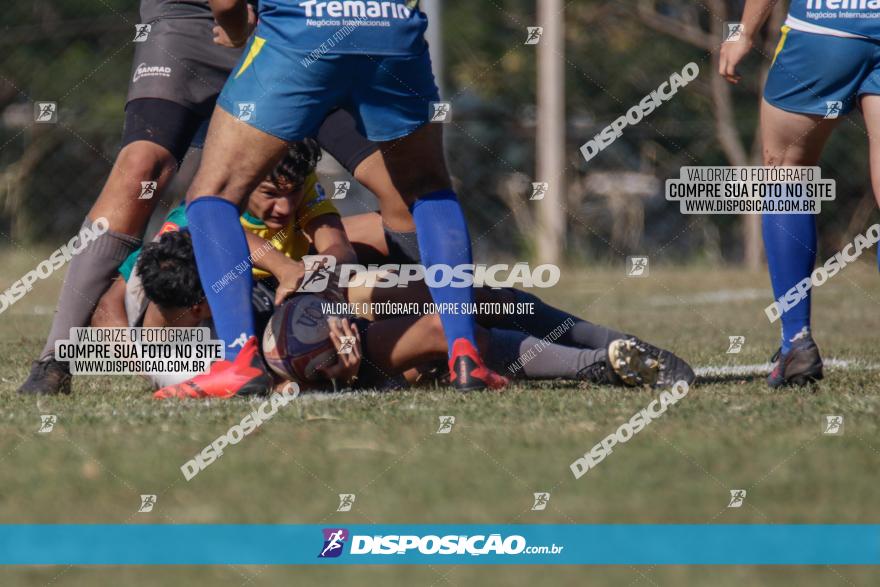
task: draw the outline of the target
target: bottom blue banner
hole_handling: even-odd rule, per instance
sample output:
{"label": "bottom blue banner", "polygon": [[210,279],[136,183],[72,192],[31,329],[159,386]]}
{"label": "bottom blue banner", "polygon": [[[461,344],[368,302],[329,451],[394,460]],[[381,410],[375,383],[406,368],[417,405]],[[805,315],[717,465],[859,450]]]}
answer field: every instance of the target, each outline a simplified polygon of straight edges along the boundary
{"label": "bottom blue banner", "polygon": [[357,525],[335,526],[307,525],[0,525],[0,565],[221,565],[225,564],[286,565],[321,564],[455,564],[670,565],[880,565],[880,525]]}

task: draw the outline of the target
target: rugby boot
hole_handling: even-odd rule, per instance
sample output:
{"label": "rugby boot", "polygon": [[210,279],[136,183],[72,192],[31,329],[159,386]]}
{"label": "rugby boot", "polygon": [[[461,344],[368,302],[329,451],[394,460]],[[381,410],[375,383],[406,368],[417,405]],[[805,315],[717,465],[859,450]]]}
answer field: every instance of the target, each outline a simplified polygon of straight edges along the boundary
{"label": "rugby boot", "polygon": [[635,337],[633,337],[639,344],[645,347],[649,355],[659,362],[660,367],[658,378],[654,385],[656,388],[668,388],[674,386],[678,381],[683,381],[689,386],[695,381],[696,376],[690,365],[685,361],[670,351],[662,349]]}
{"label": "rugby boot", "polygon": [[775,364],[767,379],[768,385],[773,388],[792,385],[802,386],[823,379],[823,364],[818,348],[809,331],[805,330],[792,341],[791,347],[787,353],[782,353],[781,348],[774,354],[770,361]]}
{"label": "rugby boot", "polygon": [[506,378],[494,372],[484,365],[477,351],[469,340],[460,337],[453,342],[452,357],[449,361],[450,383],[456,390],[464,392],[487,389],[498,390],[506,386],[508,382]]}
{"label": "rugby boot", "polygon": [[223,360],[213,363],[208,373],[202,374],[182,383],[165,387],[154,393],[154,399],[164,399],[211,398],[226,399],[234,396],[261,395],[269,393],[272,388],[272,379],[259,354],[256,337],[251,337],[245,344],[234,361]]}
{"label": "rugby boot", "polygon": [[609,345],[603,359],[584,368],[578,374],[579,379],[598,384],[604,384],[633,387],[644,385],[655,385],[658,380],[660,369],[660,363],[657,357],[651,352],[646,344],[635,338],[613,340]]}
{"label": "rugby boot", "polygon": [[66,394],[71,394],[71,381],[72,377],[67,363],[50,358],[44,361],[33,361],[30,372],[26,380],[17,390],[19,394],[34,395],[53,395],[61,393]]}

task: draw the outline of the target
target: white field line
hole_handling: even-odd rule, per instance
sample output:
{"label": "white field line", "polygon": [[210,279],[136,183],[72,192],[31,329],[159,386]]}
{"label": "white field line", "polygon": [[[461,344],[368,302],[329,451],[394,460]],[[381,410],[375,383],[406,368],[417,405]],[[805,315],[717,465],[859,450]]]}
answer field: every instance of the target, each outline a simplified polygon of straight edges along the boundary
{"label": "white field line", "polygon": [[[701,377],[759,374],[764,373],[769,373],[772,368],[772,364],[768,362],[767,363],[744,365],[710,366],[699,367],[695,368],[696,374]],[[880,364],[872,363],[859,359],[852,360],[831,358],[823,360],[824,367],[834,369],[880,370]]]}
{"label": "white field line", "polygon": [[677,296],[673,295],[663,296],[653,296],[647,299],[648,305],[657,307],[668,306],[714,304],[761,299],[773,300],[773,295],[770,290],[751,288],[746,289],[728,289]]}
{"label": "white field line", "polygon": [[[767,362],[758,364],[738,365],[704,366],[695,368],[695,373],[700,377],[727,376],[740,376],[769,373],[772,368],[772,364]],[[298,401],[328,401],[347,400],[384,395],[387,392],[381,392],[362,390],[330,393],[326,392],[308,392],[301,395]],[[873,363],[860,359],[843,359],[832,358],[823,360],[824,367],[831,369],[850,369],[875,371],[880,369],[880,363]]]}

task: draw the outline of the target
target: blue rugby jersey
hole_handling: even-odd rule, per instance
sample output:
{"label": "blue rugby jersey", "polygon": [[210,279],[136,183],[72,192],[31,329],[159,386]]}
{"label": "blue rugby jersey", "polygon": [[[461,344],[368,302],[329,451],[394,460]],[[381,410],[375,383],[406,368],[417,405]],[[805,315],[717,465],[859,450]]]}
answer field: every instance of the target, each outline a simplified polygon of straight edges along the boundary
{"label": "blue rugby jersey", "polygon": [[291,48],[321,54],[355,54],[408,56],[421,54],[425,49],[424,32],[427,27],[427,18],[419,8],[419,0],[261,0],[259,14],[260,19],[256,35],[273,44],[277,42]]}
{"label": "blue rugby jersey", "polygon": [[[880,40],[880,0],[791,0],[789,11],[789,17],[786,24],[797,30],[830,34],[842,33],[846,36],[857,36]],[[815,27],[820,27],[827,30],[811,30],[810,26]],[[807,23],[808,27],[798,26],[799,23]]]}

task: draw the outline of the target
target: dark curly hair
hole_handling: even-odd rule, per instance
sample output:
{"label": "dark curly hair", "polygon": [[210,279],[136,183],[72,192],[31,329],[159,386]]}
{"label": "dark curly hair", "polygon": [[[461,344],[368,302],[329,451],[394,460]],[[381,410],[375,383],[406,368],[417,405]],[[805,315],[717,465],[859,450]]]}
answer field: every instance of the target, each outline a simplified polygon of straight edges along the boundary
{"label": "dark curly hair", "polygon": [[304,140],[290,144],[286,154],[273,170],[270,175],[270,179],[275,186],[283,190],[296,190],[303,186],[308,175],[312,173],[321,157],[321,149],[314,139],[308,138]]}
{"label": "dark curly hair", "polygon": [[136,269],[141,278],[145,295],[151,301],[164,308],[187,308],[197,305],[206,298],[200,281],[190,235],[187,230],[165,232],[157,241],[146,244],[143,248],[136,264]]}

